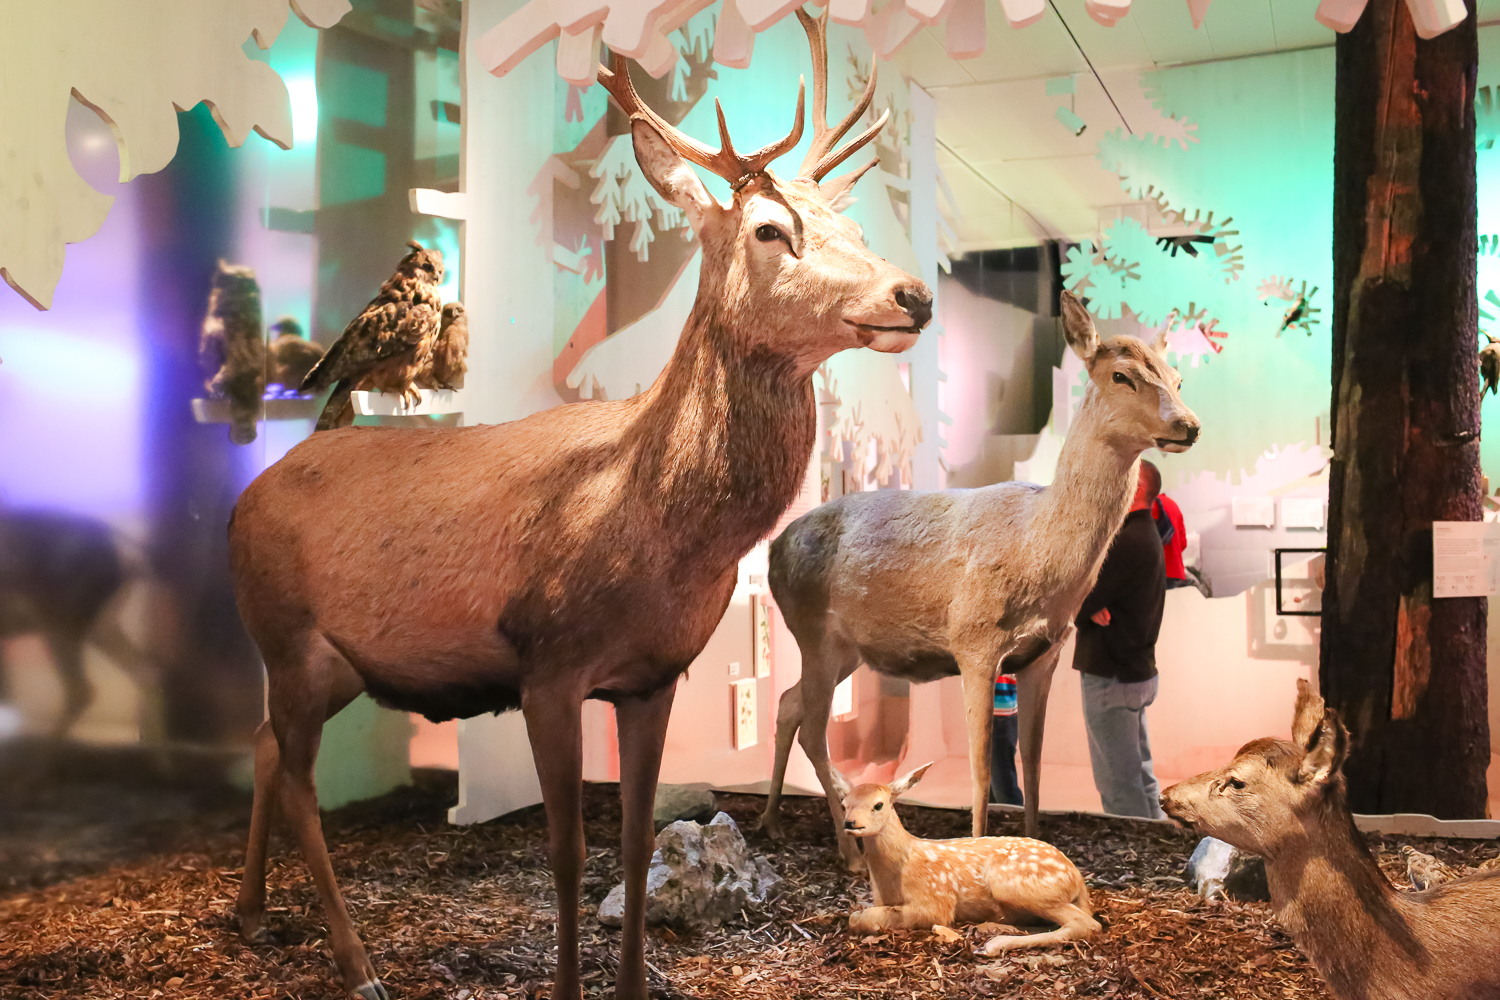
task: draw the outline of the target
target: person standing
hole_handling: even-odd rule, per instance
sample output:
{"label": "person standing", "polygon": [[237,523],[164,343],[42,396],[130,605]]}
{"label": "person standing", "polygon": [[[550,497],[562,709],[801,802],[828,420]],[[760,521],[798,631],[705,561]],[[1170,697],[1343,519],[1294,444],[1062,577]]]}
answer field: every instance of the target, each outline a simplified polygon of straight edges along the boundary
{"label": "person standing", "polygon": [[1017,692],[1015,676],[1001,673],[995,680],[992,725],[991,760],[991,802],[1020,806],[1024,805],[1023,793],[1018,785],[1015,761],[1018,730],[1017,721]]}
{"label": "person standing", "polygon": [[1137,489],[1128,512],[1101,567],[1095,586],[1083,603],[1075,623],[1078,629],[1073,667],[1082,673],[1082,697],[1094,780],[1107,814],[1162,819],[1144,711],[1154,701],[1159,686],[1154,655],[1165,603],[1166,577],[1163,544],[1150,510],[1160,490],[1160,473],[1152,463],[1142,460],[1139,467]]}

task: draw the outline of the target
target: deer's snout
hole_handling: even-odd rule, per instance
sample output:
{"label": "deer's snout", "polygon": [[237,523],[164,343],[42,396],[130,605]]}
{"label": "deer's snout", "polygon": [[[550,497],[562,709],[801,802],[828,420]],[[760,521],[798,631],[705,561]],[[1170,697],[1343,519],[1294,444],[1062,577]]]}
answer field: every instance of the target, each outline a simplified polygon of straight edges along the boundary
{"label": "deer's snout", "polygon": [[920,329],[926,326],[932,317],[933,294],[924,283],[919,282],[914,285],[896,289],[894,297],[897,305],[911,317],[913,327]]}
{"label": "deer's snout", "polygon": [[1172,453],[1187,451],[1196,441],[1201,429],[1201,423],[1195,415],[1190,414],[1172,421],[1171,427],[1173,436],[1158,438],[1156,444],[1162,451]]}

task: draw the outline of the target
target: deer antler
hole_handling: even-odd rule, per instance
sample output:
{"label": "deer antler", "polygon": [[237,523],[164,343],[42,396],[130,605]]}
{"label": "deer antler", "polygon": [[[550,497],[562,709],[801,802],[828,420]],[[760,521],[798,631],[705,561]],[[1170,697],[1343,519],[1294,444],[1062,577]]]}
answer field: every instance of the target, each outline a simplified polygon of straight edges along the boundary
{"label": "deer antler", "polygon": [[[876,86],[876,70],[873,55],[870,73],[864,92],[853,110],[834,129],[826,125],[827,95],[827,47],[826,30],[828,8],[816,20],[798,6],[796,13],[807,35],[812,54],[814,77],[813,121],[814,134],[812,143],[799,172],[799,177],[819,181],[833,169],[876,136],[884,126],[890,113],[888,108],[874,124],[841,150],[835,151],[835,146],[870,106]],[[861,174],[874,165],[873,161],[859,170]]]}
{"label": "deer antler", "polygon": [[762,173],[772,161],[794,147],[800,140],[804,128],[805,84],[799,77],[799,93],[794,124],[788,136],[747,156],[740,155],[733,148],[721,104],[715,99],[721,146],[720,150],[714,150],[684,134],[668,123],[641,100],[631,81],[625,58],[618,53],[612,53],[612,68],[599,67],[598,78],[620,107],[632,119],[641,118],[653,126],[667,144],[681,156],[712,171],[738,189],[751,178]]}

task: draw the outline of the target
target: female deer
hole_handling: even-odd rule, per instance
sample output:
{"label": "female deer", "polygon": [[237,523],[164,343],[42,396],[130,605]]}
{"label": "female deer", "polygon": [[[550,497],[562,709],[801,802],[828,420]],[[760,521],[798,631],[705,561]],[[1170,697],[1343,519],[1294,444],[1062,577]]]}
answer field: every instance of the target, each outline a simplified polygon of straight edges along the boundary
{"label": "female deer", "polygon": [[1467,876],[1419,892],[1399,893],[1386,881],[1354,823],[1346,801],[1342,766],[1348,751],[1348,734],[1337,713],[1326,707],[1305,680],[1299,680],[1291,743],[1264,737],[1247,744],[1230,764],[1168,788],[1160,797],[1165,813],[1187,827],[1263,857],[1275,916],[1341,1000],[1495,1000],[1500,997],[1500,869]]}
{"label": "female deer", "polygon": [[776,732],[776,762],[762,825],[779,837],[779,797],[793,738],[799,738],[828,796],[841,851],[852,868],[860,864],[846,835],[831,777],[826,734],[834,687],[864,661],[875,671],[921,683],[958,673],[962,679],[971,767],[974,834],[984,835],[989,791],[992,687],[998,667],[1017,676],[1027,835],[1036,837],[1040,754],[1047,697],[1057,656],[1136,490],[1138,457],[1149,448],[1185,452],[1199,436],[1199,421],[1178,395],[1181,378],[1163,359],[1164,341],[1151,347],[1132,336],[1117,336],[1102,344],[1084,304],[1068,292],[1062,292],[1063,325],[1069,345],[1087,365],[1089,382],[1050,487],[1015,482],[938,492],[888,491],[856,493],[823,505],[793,522],[771,546],[768,582],[802,654],[802,677],[780,700]]}
{"label": "female deer", "polygon": [[[342,903],[319,826],[312,771],[322,724],[364,689],[388,705],[439,720],[518,708],[524,713],[548,817],[558,908],[558,965],[552,1000],[578,1000],[578,896],[584,851],[581,812],[581,704],[587,697],[615,703],[619,735],[626,901],[617,996],[645,1000],[644,889],[653,844],[652,803],[675,682],[706,643],[730,600],[738,561],[773,525],[801,486],[817,426],[811,376],[826,358],[846,348],[904,351],[931,317],[932,295],[924,284],[872,254],[834,207],[862,170],[819,185],[824,175],[878,132],[884,118],[841,150],[834,147],[871,102],[874,74],[856,110],[834,129],[826,128],[826,46],[822,23],[802,17],[814,52],[815,139],[798,178],[784,181],[766,168],[802,134],[802,105],[789,137],[748,156],[735,153],[720,113],[721,149],[712,150],[678,132],[639,101],[620,56],[599,78],[630,117],[636,158],[646,179],[690,220],[704,253],[699,291],[677,349],[657,381],[638,397],[557,407],[509,424],[449,430],[342,429],[313,435],[246,488],[231,522],[231,561],[240,613],[264,655],[269,681],[269,720],[257,734],[255,795],[245,873],[237,906],[244,934],[254,935],[263,916],[266,837],[273,796],[293,823],[328,917],[335,960],[349,993],[371,1000],[386,996]],[[709,168],[732,184],[730,204],[713,199],[688,162]]]}

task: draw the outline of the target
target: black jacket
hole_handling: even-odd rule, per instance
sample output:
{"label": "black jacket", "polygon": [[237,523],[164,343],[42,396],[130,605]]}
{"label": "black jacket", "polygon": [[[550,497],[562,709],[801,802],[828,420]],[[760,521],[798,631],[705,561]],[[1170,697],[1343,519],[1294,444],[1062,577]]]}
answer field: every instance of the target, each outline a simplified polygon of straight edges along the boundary
{"label": "black jacket", "polygon": [[[1163,615],[1166,578],[1162,541],[1149,510],[1129,512],[1111,545],[1092,592],[1086,598],[1075,622],[1078,628],[1074,667],[1084,673],[1129,683],[1148,680],[1157,674],[1154,651]],[[1091,616],[1104,607],[1112,616],[1109,626],[1098,626]]]}

